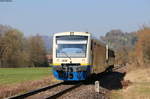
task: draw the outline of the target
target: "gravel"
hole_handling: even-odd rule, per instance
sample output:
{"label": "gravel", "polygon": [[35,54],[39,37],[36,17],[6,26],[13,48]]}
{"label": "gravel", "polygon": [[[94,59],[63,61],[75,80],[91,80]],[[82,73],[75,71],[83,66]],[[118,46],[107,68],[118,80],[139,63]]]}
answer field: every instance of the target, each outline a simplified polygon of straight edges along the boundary
{"label": "gravel", "polygon": [[[96,93],[94,87],[95,89],[95,86],[91,84],[87,84],[89,85],[81,85],[80,87],[76,88],[73,90],[69,92],[68,92],[65,94],[59,97],[58,99],[108,99],[104,93]],[[55,94],[60,91],[68,88],[74,85],[61,85],[63,86],[59,86],[50,90],[45,91],[35,95],[31,96],[25,99],[44,99],[50,96]]]}
{"label": "gravel", "polygon": [[[110,94],[111,90],[121,89],[123,87],[122,84],[123,79],[126,73],[126,67],[123,68],[119,69],[116,71],[109,73],[101,73],[101,74],[96,76],[96,80],[99,80],[100,81],[100,85],[104,87],[105,88],[100,87],[100,93],[95,92],[95,85],[91,83],[90,84],[86,84],[82,85],[81,86],[77,88],[72,90],[73,91],[68,92],[65,94],[64,94],[57,99],[110,99],[109,96],[109,92]],[[66,85],[64,85],[54,88],[53,89],[42,92],[33,96],[31,96],[25,99],[44,99],[50,96],[55,94],[60,91],[65,89],[66,87],[66,89],[74,85],[68,84]],[[108,89],[105,89],[106,88]]]}
{"label": "gravel", "polygon": [[83,85],[80,87],[75,89],[70,92],[69,92],[58,98],[59,99],[108,99],[105,94],[101,93],[96,93],[94,88],[96,87],[93,85]]}
{"label": "gravel", "polygon": [[55,94],[60,91],[69,87],[73,85],[62,85],[57,87],[56,87],[48,90],[34,95],[26,98],[27,99],[44,99]]}

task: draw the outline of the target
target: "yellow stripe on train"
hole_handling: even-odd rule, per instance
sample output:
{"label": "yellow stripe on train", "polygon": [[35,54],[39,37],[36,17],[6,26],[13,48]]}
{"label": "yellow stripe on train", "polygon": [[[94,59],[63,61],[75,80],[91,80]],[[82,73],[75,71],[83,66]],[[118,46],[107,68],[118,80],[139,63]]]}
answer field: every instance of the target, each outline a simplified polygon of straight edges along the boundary
{"label": "yellow stripe on train", "polygon": [[[79,65],[84,66],[90,66],[92,64],[82,63]],[[62,64],[60,63],[55,63],[50,65],[56,66],[60,66]]]}
{"label": "yellow stripe on train", "polygon": [[92,64],[83,63],[79,64],[82,66],[88,66]]}
{"label": "yellow stripe on train", "polygon": [[60,63],[55,63],[50,65],[56,66],[60,66],[62,64]]}

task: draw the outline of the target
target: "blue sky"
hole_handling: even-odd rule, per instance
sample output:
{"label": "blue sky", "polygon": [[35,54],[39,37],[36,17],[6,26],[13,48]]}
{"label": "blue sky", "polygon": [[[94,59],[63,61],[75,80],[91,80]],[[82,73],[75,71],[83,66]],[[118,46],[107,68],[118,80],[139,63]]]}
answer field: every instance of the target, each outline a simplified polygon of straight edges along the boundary
{"label": "blue sky", "polygon": [[45,35],[50,35],[56,32],[73,31],[88,31],[93,33],[97,36],[99,36],[104,35],[104,34],[112,29],[120,29],[127,32],[135,31],[140,28],[143,24],[150,24],[150,0],[11,0],[14,2],[0,2],[0,24],[9,25],[22,31],[26,36],[33,35],[37,33]]}

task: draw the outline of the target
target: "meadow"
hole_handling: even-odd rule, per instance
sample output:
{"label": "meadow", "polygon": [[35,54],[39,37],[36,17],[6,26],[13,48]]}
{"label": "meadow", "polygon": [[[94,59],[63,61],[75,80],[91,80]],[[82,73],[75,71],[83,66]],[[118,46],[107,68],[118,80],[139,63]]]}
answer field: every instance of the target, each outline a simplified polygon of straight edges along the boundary
{"label": "meadow", "polygon": [[125,88],[118,90],[112,90],[111,93],[110,98],[113,99],[150,99],[150,68],[135,68],[135,70],[133,70],[127,73],[127,74],[124,79],[127,80],[129,80],[133,83],[130,85],[126,88]]}
{"label": "meadow", "polygon": [[38,80],[42,79],[42,78],[50,76],[52,74],[51,69],[52,68],[48,67],[46,68],[0,68],[0,85],[7,85],[20,83],[29,81]]}

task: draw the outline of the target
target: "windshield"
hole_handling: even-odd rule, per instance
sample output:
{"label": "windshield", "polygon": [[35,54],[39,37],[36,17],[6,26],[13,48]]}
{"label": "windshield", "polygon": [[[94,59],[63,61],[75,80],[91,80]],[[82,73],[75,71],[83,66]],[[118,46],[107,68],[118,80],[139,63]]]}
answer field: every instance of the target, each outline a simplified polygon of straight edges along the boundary
{"label": "windshield", "polygon": [[74,58],[82,58],[86,57],[87,41],[87,36],[64,36],[62,37],[58,37],[58,40],[56,37],[57,42],[56,40],[57,43],[56,56],[58,58],[65,58],[69,57]]}
{"label": "windshield", "polygon": [[57,55],[57,57],[62,58],[66,58],[67,56],[76,58],[77,57],[82,57],[80,58],[86,57],[86,44],[58,44]]}

